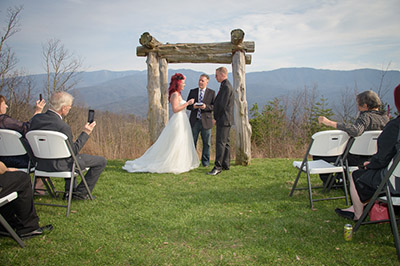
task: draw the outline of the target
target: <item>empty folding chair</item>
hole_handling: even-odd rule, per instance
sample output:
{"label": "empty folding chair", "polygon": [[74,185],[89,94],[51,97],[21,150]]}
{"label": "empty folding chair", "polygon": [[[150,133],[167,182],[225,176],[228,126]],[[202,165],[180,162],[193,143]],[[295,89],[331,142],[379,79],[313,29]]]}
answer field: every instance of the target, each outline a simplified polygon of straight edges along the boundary
{"label": "empty folding chair", "polygon": [[35,204],[47,205],[67,208],[66,216],[68,217],[69,215],[72,197],[73,186],[75,179],[75,172],[81,177],[91,201],[93,198],[84,176],[74,153],[66,135],[60,132],[43,130],[34,130],[29,132],[25,135],[32,149],[34,156],[40,159],[54,160],[72,157],[73,163],[69,171],[49,171],[46,169],[41,169],[40,163],[36,167],[34,174],[33,184],[35,184],[36,176],[52,178],[53,177],[68,179],[71,179],[67,202],[67,205],[63,205],[40,203],[35,202]]}
{"label": "empty folding chair", "polygon": [[[313,202],[323,200],[340,199],[345,198],[346,203],[348,206],[348,193],[347,186],[344,186],[345,194],[344,196],[337,197],[313,199],[312,192],[313,188],[322,188],[322,186],[316,187],[312,187],[310,176],[312,174],[324,174],[343,173],[344,181],[346,184],[345,170],[342,155],[344,154],[349,137],[346,132],[339,130],[329,130],[315,133],[312,138],[304,157],[303,161],[294,161],[292,165],[298,169],[298,173],[289,196],[292,196],[295,190],[299,190],[308,189],[310,207],[313,208]],[[331,164],[323,160],[317,160],[309,161],[308,156],[321,156],[325,157],[332,156],[339,156],[335,164]],[[297,184],[302,172],[305,172],[307,177],[307,187],[301,188],[297,188]]]}
{"label": "empty folding chair", "polygon": [[[8,223],[0,213],[0,223],[6,230],[11,236],[20,246],[20,247],[24,247],[25,246],[22,240],[21,239]],[[4,197],[0,198],[0,207],[1,207],[12,201],[18,197],[18,196],[17,192],[13,192]]]}

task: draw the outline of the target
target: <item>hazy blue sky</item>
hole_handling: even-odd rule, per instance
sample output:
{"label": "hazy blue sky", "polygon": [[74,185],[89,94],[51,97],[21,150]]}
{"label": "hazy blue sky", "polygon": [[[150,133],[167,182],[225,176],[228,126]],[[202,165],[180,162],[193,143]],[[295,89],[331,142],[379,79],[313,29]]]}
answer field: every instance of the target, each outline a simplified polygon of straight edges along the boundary
{"label": "hazy blue sky", "polygon": [[[19,60],[19,67],[31,74],[44,73],[42,62],[42,45],[52,38],[59,39],[69,51],[83,58],[85,69],[89,71],[105,69],[110,70],[146,70],[145,57],[136,57],[136,47],[140,45],[138,40],[143,32],[149,32],[162,43],[201,43],[230,41],[230,31],[239,27],[245,31],[245,41],[255,41],[256,51],[252,55],[252,64],[246,67],[247,72],[261,71],[289,67],[310,67],[322,69],[346,70],[364,68],[386,69],[389,63],[391,69],[400,70],[400,0],[282,0],[278,1],[258,0],[213,0],[194,1],[158,0],[149,1],[126,0],[0,0],[0,22],[2,34],[8,7],[23,4],[24,8],[20,15],[21,31],[14,35],[8,44],[12,48]],[[188,68],[212,74],[219,65],[211,64],[170,64],[169,69]]]}

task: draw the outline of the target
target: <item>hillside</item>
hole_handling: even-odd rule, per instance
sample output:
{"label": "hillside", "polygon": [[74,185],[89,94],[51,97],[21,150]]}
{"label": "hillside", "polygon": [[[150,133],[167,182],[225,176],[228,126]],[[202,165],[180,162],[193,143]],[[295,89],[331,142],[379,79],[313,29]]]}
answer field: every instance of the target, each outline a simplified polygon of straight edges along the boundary
{"label": "hillside", "polygon": [[[308,68],[287,68],[268,71],[246,73],[247,99],[250,108],[255,102],[260,106],[264,105],[275,97],[294,94],[300,90],[316,88],[319,95],[326,97],[332,106],[340,100],[342,92],[346,89],[352,90],[356,88],[359,92],[369,89],[377,90],[380,86],[383,74],[385,74],[381,87],[388,91],[383,100],[393,106],[392,91],[395,86],[400,83],[400,71],[392,71],[384,72],[380,70],[366,69],[347,71],[323,70]],[[145,118],[147,111],[147,71],[127,71],[117,72],[104,70],[104,71],[85,72],[80,74],[78,87],[73,92],[77,100],[95,109],[134,114]],[[197,87],[197,82],[201,72],[185,69],[169,70],[169,77],[177,72],[181,72],[187,77],[185,90],[182,94],[185,100],[190,89]],[[217,91],[220,85],[216,82],[213,72],[210,76],[209,87]],[[34,75],[38,89],[45,75]],[[231,73],[228,80],[232,81]]]}

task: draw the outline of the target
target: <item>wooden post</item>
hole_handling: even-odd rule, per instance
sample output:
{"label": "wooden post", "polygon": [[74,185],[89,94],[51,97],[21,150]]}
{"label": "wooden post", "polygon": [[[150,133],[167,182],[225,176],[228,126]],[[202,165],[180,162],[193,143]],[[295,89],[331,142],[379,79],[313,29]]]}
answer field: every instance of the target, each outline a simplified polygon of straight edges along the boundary
{"label": "wooden post", "polygon": [[[246,97],[245,74],[245,54],[243,50],[238,47],[237,51],[233,54],[232,61],[233,87],[235,94],[235,98],[234,115],[236,131],[236,158],[235,163],[237,164],[246,166],[250,164],[251,158],[251,136],[252,132],[248,117],[248,107]],[[239,45],[243,42],[244,32],[241,30],[233,30],[231,33],[231,41],[235,44]]]}
{"label": "wooden post", "polygon": [[149,105],[147,117],[149,125],[150,138],[153,144],[156,141],[163,128],[162,120],[160,114],[164,112],[162,110],[161,99],[160,78],[160,74],[158,57],[156,53],[150,52],[147,57],[148,81],[147,89],[148,93],[148,105]]}
{"label": "wooden post", "polygon": [[161,119],[161,121],[163,129],[166,125],[169,119],[169,109],[168,102],[169,104],[168,97],[168,64],[166,59],[165,58],[161,58],[159,59],[160,79],[161,99],[161,104],[162,108]]}
{"label": "wooden post", "polygon": [[251,158],[251,134],[252,132],[248,117],[248,107],[246,98],[245,75],[245,70],[244,53],[239,51],[233,55],[232,66],[233,82],[233,86],[235,94],[235,98],[234,115],[236,131],[236,158],[235,163],[241,165],[247,166],[250,162]]}

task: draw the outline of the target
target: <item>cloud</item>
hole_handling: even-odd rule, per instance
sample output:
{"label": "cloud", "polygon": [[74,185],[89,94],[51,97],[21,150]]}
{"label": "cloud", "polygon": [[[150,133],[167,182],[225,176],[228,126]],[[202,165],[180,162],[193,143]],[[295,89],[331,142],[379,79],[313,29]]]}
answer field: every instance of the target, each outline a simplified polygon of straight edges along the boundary
{"label": "cloud", "polygon": [[[20,60],[20,64],[34,72],[40,72],[40,64],[41,44],[52,38],[60,39],[68,49],[83,57],[90,70],[105,69],[116,70],[135,69],[144,70],[146,66],[144,58],[136,57],[135,52],[139,37],[144,32],[148,31],[161,42],[177,43],[190,42],[194,43],[223,42],[230,41],[230,31],[236,28],[245,30],[245,41],[256,41],[256,51],[253,55],[253,64],[247,67],[248,71],[269,70],[284,67],[307,67],[341,69],[366,68],[374,68],[392,62],[391,68],[399,69],[400,54],[399,47],[400,37],[396,33],[400,26],[397,11],[400,7],[399,0],[376,1],[372,0],[357,1],[335,0],[307,0],[303,1],[291,0],[276,1],[254,0],[243,1],[227,0],[216,1],[206,0],[201,2],[195,1],[162,0],[144,1],[114,0],[75,0],[63,1],[41,0],[32,1],[24,0],[1,0],[0,9],[24,3],[24,9],[21,15],[22,28],[10,43]],[[169,66],[192,68],[198,70],[202,68],[214,71],[215,65],[207,65],[186,64]],[[0,19],[4,16],[2,11]]]}

